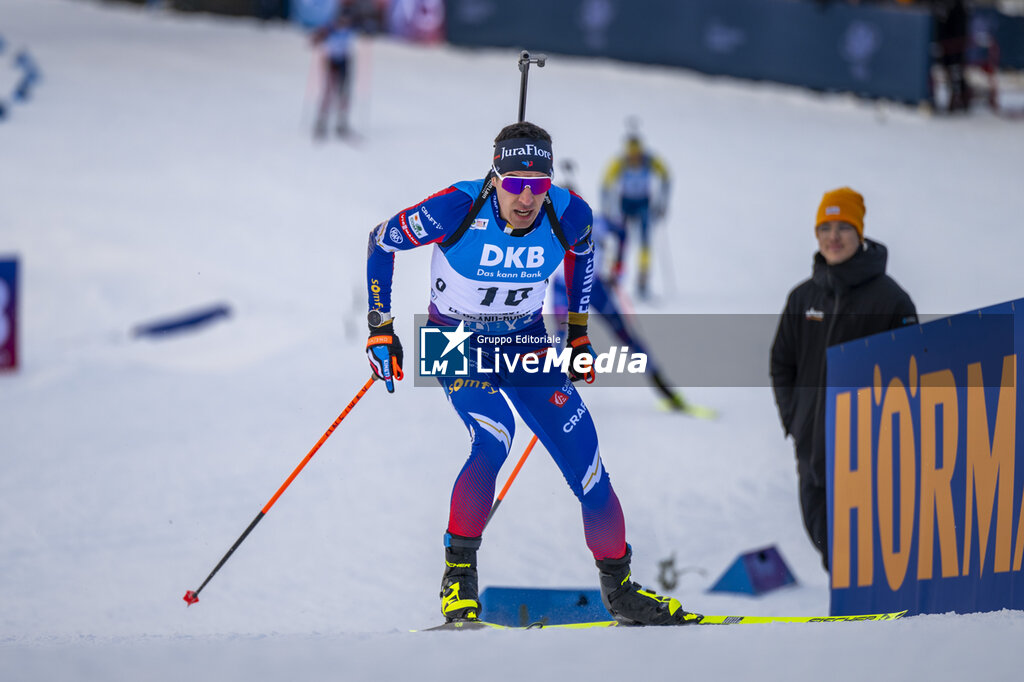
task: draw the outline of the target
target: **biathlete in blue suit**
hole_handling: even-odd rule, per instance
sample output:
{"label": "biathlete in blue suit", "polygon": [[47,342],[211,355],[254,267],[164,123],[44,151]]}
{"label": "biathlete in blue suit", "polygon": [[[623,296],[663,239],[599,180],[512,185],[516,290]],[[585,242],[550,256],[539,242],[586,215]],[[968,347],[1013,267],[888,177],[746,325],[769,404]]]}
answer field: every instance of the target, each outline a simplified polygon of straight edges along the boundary
{"label": "biathlete in blue suit", "polygon": [[[590,207],[580,197],[552,184],[553,159],[550,134],[529,121],[506,126],[496,137],[491,169],[482,180],[458,182],[393,216],[370,232],[367,272],[370,335],[366,351],[375,375],[393,392],[395,379],[402,379],[403,349],[392,324],[391,295],[395,252],[432,244],[430,326],[459,328],[445,333],[453,344],[468,338],[468,376],[438,378],[448,399],[472,437],[471,452],[453,487],[445,546],[446,564],[441,587],[442,613],[448,621],[479,618],[477,551],[494,497],[496,477],[513,443],[515,421],[509,402],[546,447],[581,504],[585,539],[598,565],[603,602],[613,616],[624,623],[670,625],[698,622],[702,616],[685,611],[678,601],[644,590],[630,579],[630,556],[622,510],[602,461],[594,423],[573,382],[588,375],[576,358],[596,356],[587,336],[587,318],[594,273]],[[548,281],[559,266],[563,268],[568,291],[568,342],[571,354],[569,373],[546,361],[551,344],[541,317]]]}
{"label": "biathlete in blue suit", "polygon": [[350,135],[349,120],[351,84],[354,72],[354,56],[357,31],[364,18],[350,0],[340,0],[329,19],[312,33],[311,40],[316,47],[323,65],[323,86],[313,134],[315,139],[320,140],[326,137],[331,108],[336,110],[335,130],[338,136],[344,137]]}
{"label": "biathlete in blue suit", "polygon": [[[680,393],[673,390],[651,354],[638,335],[627,322],[627,317],[616,302],[615,277],[603,277],[598,267],[591,289],[590,308],[600,314],[600,318],[626,347],[647,356],[647,375],[652,384],[665,399],[665,404],[672,410],[692,413],[698,410],[704,415],[712,412],[704,408],[698,408],[689,404]],[[600,243],[610,237],[618,238],[624,231],[620,224],[615,223],[602,216],[595,216],[592,234],[596,263],[600,263]],[[564,278],[556,273],[552,285],[552,312],[561,325],[567,316],[567,287]]]}

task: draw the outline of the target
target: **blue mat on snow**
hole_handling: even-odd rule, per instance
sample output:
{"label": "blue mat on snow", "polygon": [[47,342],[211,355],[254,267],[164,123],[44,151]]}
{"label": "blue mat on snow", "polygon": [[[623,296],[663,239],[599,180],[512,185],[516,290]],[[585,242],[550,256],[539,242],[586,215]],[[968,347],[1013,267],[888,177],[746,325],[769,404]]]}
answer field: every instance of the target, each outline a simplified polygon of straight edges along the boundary
{"label": "blue mat on snow", "polygon": [[486,587],[481,594],[481,617],[487,621],[510,626],[525,626],[537,622],[552,624],[610,620],[611,616],[603,606],[599,589],[567,589],[512,587]]}

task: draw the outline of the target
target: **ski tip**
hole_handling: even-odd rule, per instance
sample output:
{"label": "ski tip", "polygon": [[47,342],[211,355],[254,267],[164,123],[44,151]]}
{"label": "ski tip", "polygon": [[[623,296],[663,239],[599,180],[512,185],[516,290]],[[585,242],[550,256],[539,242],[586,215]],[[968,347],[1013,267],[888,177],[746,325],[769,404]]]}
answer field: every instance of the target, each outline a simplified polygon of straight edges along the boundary
{"label": "ski tip", "polygon": [[713,420],[717,419],[719,415],[718,411],[712,408],[696,405],[688,404],[684,412],[686,414],[693,417],[702,419]]}
{"label": "ski tip", "polygon": [[710,420],[716,420],[719,416],[718,411],[712,408],[684,401],[680,403],[665,399],[661,401],[660,406],[662,410],[685,416],[701,419]]}
{"label": "ski tip", "polygon": [[185,594],[183,598],[188,607],[196,603],[200,600],[199,599],[196,592],[192,590],[188,590]]}

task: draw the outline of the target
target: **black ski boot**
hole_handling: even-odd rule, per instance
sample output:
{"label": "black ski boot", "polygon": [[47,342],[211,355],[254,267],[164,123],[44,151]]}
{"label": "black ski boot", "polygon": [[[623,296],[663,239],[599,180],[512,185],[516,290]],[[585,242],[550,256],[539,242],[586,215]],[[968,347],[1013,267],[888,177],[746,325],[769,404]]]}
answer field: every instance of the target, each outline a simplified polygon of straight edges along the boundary
{"label": "black ski boot", "polygon": [[596,560],[600,573],[602,601],[606,608],[618,622],[627,625],[685,625],[699,623],[703,616],[685,611],[678,600],[658,595],[643,588],[630,580],[631,575],[630,570],[631,548],[627,544],[627,550],[623,558]]}
{"label": "black ski boot", "polygon": [[477,551],[481,543],[481,537],[471,538],[445,533],[446,568],[442,578],[440,597],[442,613],[448,622],[479,619],[480,607],[478,592]]}
{"label": "black ski boot", "polygon": [[667,404],[670,409],[682,412],[688,411],[688,405],[683,397],[672,389],[658,372],[651,373],[651,379],[660,393],[666,398]]}

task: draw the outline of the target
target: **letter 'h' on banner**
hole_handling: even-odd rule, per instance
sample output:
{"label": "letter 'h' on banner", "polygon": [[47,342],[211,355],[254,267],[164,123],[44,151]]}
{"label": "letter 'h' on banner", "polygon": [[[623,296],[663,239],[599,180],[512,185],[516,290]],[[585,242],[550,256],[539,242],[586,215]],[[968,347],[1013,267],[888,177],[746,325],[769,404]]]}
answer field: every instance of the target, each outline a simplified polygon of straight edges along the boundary
{"label": "letter 'h' on banner", "polygon": [[16,258],[10,257],[0,257],[0,371],[16,369],[18,364],[17,347],[17,321],[18,317],[17,300],[17,282],[18,262]]}

